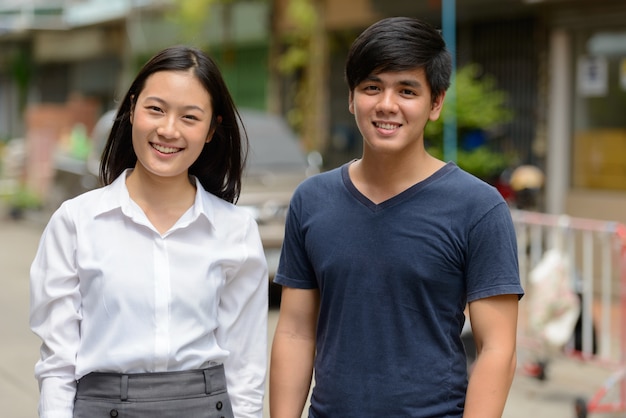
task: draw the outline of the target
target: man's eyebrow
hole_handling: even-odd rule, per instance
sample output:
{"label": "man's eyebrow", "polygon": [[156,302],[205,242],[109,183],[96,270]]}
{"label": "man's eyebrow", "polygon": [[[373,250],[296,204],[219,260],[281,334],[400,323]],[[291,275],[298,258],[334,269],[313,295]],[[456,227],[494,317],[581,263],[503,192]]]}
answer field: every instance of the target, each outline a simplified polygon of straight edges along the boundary
{"label": "man's eyebrow", "polygon": [[374,74],[369,74],[365,79],[366,81],[381,82],[382,80],[378,76]]}
{"label": "man's eyebrow", "polygon": [[[195,105],[187,105],[182,107],[184,108],[182,109],[189,110],[197,110],[204,113],[205,112],[203,108],[199,106]],[[166,105],[167,103],[166,101],[158,97],[154,96],[149,96],[145,98],[147,99],[145,100],[151,100],[156,101],[162,105]]]}
{"label": "man's eyebrow", "polygon": [[[400,80],[395,84],[402,86],[412,87],[418,89],[423,88],[423,84],[420,81],[412,79],[408,79],[404,80]],[[374,74],[369,74],[371,75],[367,76],[365,80],[373,82],[382,82],[381,78],[378,75]]]}
{"label": "man's eyebrow", "polygon": [[421,88],[423,87],[422,83],[416,80],[410,79],[408,80],[400,80],[397,84],[410,87],[417,88]]}

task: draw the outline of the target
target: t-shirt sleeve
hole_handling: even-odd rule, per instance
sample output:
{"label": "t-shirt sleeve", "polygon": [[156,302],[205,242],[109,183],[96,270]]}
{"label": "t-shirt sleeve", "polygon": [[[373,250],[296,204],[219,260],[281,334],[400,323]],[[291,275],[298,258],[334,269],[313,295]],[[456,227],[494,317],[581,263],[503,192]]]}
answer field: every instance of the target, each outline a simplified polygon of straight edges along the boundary
{"label": "t-shirt sleeve", "polygon": [[522,298],[524,291],[520,282],[517,245],[515,229],[511,217],[510,211],[505,202],[496,205],[476,222],[469,232],[466,272],[468,302],[493,296],[508,294],[515,294]]}
{"label": "t-shirt sleeve", "polygon": [[306,250],[305,232],[302,226],[301,219],[303,215],[302,206],[302,187],[299,187],[294,194],[290,203],[285,226],[285,233],[277,273],[274,279],[274,283],[289,287],[301,289],[314,289],[318,287],[315,277],[314,271]]}

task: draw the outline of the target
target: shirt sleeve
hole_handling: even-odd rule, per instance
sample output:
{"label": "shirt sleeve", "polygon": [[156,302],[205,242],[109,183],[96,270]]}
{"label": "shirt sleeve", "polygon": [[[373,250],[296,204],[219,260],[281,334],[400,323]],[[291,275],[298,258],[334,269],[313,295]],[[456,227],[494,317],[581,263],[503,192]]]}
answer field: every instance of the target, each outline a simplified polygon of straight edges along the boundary
{"label": "shirt sleeve", "polygon": [[38,381],[40,390],[39,415],[43,418],[72,418],[74,399],[76,390],[75,373],[75,361],[80,339],[79,327],[81,318],[80,309],[81,301],[76,264],[74,259],[76,244],[76,229],[68,214],[66,205],[62,205],[51,218],[42,235],[36,255],[30,269],[30,328],[42,341],[39,359],[35,366],[35,376]]}
{"label": "shirt sleeve", "polygon": [[318,286],[315,276],[313,267],[309,259],[305,244],[305,238],[303,230],[301,226],[299,217],[302,216],[300,209],[303,205],[301,196],[306,196],[308,192],[301,192],[302,187],[306,185],[301,185],[294,194],[290,203],[285,224],[285,232],[280,257],[280,261],[274,283],[298,289],[316,289]]}
{"label": "shirt sleeve", "polygon": [[256,223],[250,218],[245,236],[245,255],[241,264],[227,280],[220,296],[218,315],[219,326],[216,335],[218,344],[230,352],[224,364],[229,394],[232,402],[235,418],[262,418],[267,364],[267,327],[268,305],[268,269]]}
{"label": "shirt sleeve", "polygon": [[515,294],[522,298],[524,291],[520,283],[516,235],[508,206],[503,202],[496,205],[472,227],[469,237],[467,274],[468,292],[468,301],[506,294]]}

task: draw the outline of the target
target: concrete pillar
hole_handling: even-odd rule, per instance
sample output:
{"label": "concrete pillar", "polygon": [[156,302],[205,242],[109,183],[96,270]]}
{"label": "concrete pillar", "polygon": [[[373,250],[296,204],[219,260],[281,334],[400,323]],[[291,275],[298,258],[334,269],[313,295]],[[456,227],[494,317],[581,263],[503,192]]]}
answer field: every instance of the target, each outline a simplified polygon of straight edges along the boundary
{"label": "concrete pillar", "polygon": [[548,143],[546,169],[546,191],[545,201],[547,213],[560,214],[565,212],[567,195],[570,187],[570,177],[571,149],[572,145],[571,134],[572,84],[572,51],[570,35],[565,29],[554,29],[550,36],[549,87],[547,128],[548,136]]}

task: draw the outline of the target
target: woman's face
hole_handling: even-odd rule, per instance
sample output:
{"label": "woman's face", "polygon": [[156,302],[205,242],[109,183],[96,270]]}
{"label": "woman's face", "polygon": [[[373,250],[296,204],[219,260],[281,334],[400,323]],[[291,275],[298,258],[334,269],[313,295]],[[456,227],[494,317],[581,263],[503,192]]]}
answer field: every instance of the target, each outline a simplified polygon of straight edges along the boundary
{"label": "woman's face", "polygon": [[204,146],[212,139],[211,123],[213,111],[210,95],[191,71],[161,71],[153,74],[147,78],[143,89],[138,96],[133,98],[134,104],[131,114],[133,148],[137,156],[136,170],[143,170],[154,176],[172,178],[182,176],[187,177],[189,167],[196,161]]}

